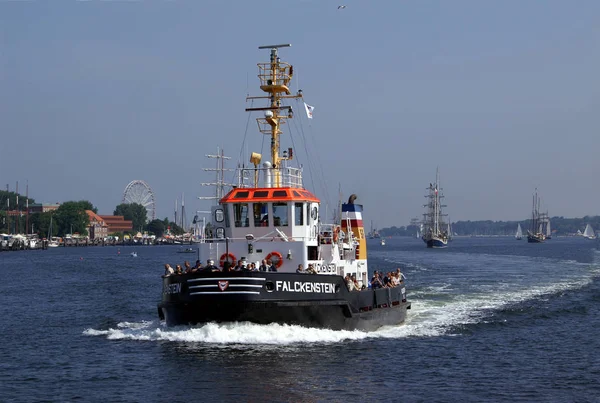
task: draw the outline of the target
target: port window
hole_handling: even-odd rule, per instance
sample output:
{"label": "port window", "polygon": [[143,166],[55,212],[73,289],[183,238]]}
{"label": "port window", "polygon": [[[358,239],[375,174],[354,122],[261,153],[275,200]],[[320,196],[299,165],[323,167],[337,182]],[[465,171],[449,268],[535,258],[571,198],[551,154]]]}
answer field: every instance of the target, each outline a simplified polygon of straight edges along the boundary
{"label": "port window", "polygon": [[288,204],[281,202],[279,203],[273,203],[273,217],[274,225],[277,226],[288,227]]}
{"label": "port window", "polygon": [[264,198],[268,197],[269,192],[267,191],[255,191],[253,195],[256,198]]}
{"label": "port window", "polygon": [[278,190],[280,191],[274,191],[273,193],[273,197],[287,197],[287,192],[282,190]]}
{"label": "port window", "polygon": [[214,213],[215,215],[215,221],[219,223],[223,222],[224,218],[224,214],[223,209],[216,209]]}
{"label": "port window", "polygon": [[249,196],[249,191],[241,191],[234,195],[235,200],[236,199],[247,199]]}
{"label": "port window", "polygon": [[234,213],[234,217],[235,227],[249,227],[249,208],[248,203],[233,203]]}
{"label": "port window", "polygon": [[254,227],[268,227],[269,225],[268,207],[268,203],[253,203],[253,207]]}
{"label": "port window", "polygon": [[304,203],[300,203],[296,202],[294,206],[294,218],[295,224],[296,226],[300,226],[304,225]]}

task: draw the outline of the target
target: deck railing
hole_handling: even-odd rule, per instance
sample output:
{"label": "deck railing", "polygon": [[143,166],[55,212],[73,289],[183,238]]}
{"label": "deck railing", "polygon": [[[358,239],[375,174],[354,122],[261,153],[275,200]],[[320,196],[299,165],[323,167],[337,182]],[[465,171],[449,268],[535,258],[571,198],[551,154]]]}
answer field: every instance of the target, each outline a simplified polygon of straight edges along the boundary
{"label": "deck railing", "polygon": [[[242,188],[263,187],[267,188],[280,187],[287,187],[304,189],[302,177],[302,168],[282,167],[284,168],[238,168],[238,187]],[[276,185],[276,178],[278,172],[280,176],[280,184]]]}

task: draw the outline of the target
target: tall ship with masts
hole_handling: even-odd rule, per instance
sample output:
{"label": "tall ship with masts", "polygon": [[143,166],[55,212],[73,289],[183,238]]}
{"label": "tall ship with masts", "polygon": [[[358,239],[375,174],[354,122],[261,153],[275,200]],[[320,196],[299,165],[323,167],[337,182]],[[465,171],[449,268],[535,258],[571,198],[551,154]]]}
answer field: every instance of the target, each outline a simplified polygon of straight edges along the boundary
{"label": "tall ship with masts", "polygon": [[527,231],[527,239],[528,243],[541,243],[545,241],[546,237],[544,230],[544,222],[545,220],[543,216],[540,212],[540,207],[541,201],[539,197],[536,189],[533,196],[532,209],[532,215],[529,229]]}
{"label": "tall ship with masts", "polygon": [[[267,106],[246,108],[246,112],[258,112],[264,115],[257,119],[259,131],[270,138],[270,155],[266,162],[261,154],[254,152],[249,156],[250,167],[240,166],[237,170],[237,182],[211,209],[210,226],[213,233],[197,246],[199,258],[206,266],[179,275],[164,267],[162,301],[158,305],[158,315],[168,326],[212,322],[234,322],[247,321],[260,324],[277,323],[336,329],[374,330],[382,326],[402,324],[410,307],[402,277],[398,287],[370,287],[367,260],[367,244],[363,224],[362,205],[356,203],[357,196],[352,195],[341,205],[337,222],[327,224],[322,221],[320,199],[303,186],[303,168],[293,166],[295,152],[291,147],[280,151],[281,136],[288,120],[294,118],[294,110],[287,102],[304,98],[301,90],[294,94],[289,90],[294,71],[293,65],[280,61],[279,49],[290,45],[259,46],[270,51],[270,62],[258,63],[258,76],[263,96],[248,96],[247,100],[267,100]],[[308,115],[309,107],[304,104]]]}
{"label": "tall ship with masts", "polygon": [[444,215],[442,212],[442,208],[447,206],[441,204],[441,200],[444,198],[440,184],[439,173],[439,167],[436,171],[436,181],[428,186],[428,192],[426,196],[428,202],[423,206],[427,209],[423,216],[423,226],[422,239],[426,244],[428,248],[443,248],[447,246],[449,237],[448,230],[446,225],[443,220]]}

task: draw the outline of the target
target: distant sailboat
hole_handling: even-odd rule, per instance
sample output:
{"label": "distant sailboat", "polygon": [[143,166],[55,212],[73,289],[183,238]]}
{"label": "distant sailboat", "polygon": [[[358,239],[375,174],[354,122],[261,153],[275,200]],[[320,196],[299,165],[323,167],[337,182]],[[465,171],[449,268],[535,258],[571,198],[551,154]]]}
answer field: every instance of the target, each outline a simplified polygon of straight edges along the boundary
{"label": "distant sailboat", "polygon": [[545,239],[551,239],[551,229],[550,218],[548,214],[548,212],[540,214],[540,232],[544,234],[545,235]]}
{"label": "distant sailboat", "polygon": [[424,222],[424,231],[422,234],[422,239],[426,244],[428,248],[443,248],[447,246],[449,233],[445,229],[442,219],[443,216],[442,211],[442,207],[447,207],[441,204],[441,200],[444,196],[442,194],[442,189],[440,186],[439,173],[439,169],[436,169],[436,179],[435,183],[430,183],[427,196],[428,202],[423,206],[427,208],[427,211],[424,215],[423,224]]}
{"label": "distant sailboat", "polygon": [[551,239],[552,236],[551,225],[549,216],[547,216],[546,231],[546,237],[547,239]]}
{"label": "distant sailboat", "polygon": [[373,225],[373,221],[371,221],[371,230],[368,235],[368,237],[369,239],[380,238],[380,235],[378,231]]}
{"label": "distant sailboat", "polygon": [[519,222],[517,229],[517,231],[515,237],[517,240],[521,240],[523,236],[522,230]]}
{"label": "distant sailboat", "polygon": [[420,239],[422,237],[423,231],[423,224],[421,223],[417,229],[416,236],[417,239]]}
{"label": "distant sailboat", "polygon": [[584,232],[583,233],[583,237],[587,238],[588,239],[596,239],[596,236],[594,231],[590,224],[587,224]]}
{"label": "distant sailboat", "polygon": [[59,247],[59,242],[55,239],[54,239],[52,235],[53,225],[53,218],[51,215],[50,221],[48,237],[48,245],[46,246],[54,248],[55,247]]}
{"label": "distant sailboat", "polygon": [[537,188],[533,196],[533,202],[531,223],[530,228],[527,232],[527,237],[528,243],[540,243],[544,242],[546,238],[544,232],[542,232],[543,226],[543,220],[542,216],[539,211],[540,209],[540,200],[537,193]]}

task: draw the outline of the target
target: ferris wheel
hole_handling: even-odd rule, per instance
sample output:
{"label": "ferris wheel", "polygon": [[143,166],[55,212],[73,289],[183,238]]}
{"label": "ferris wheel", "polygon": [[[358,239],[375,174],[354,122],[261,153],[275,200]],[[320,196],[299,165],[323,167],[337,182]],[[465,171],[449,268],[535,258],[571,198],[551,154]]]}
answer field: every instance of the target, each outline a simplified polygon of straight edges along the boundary
{"label": "ferris wheel", "polygon": [[129,203],[127,204],[136,203],[145,207],[147,211],[147,217],[149,221],[156,219],[155,206],[155,197],[153,192],[149,185],[144,180],[134,180],[127,185],[124,191],[123,196],[122,203]]}

